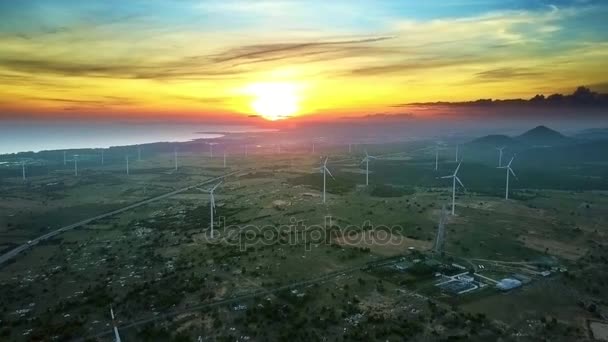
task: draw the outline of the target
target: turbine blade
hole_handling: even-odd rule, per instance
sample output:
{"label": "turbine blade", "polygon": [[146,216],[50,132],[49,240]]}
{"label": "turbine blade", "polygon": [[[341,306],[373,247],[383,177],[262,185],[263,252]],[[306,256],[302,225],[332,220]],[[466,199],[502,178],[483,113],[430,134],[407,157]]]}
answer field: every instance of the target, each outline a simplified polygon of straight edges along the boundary
{"label": "turbine blade", "polygon": [[462,186],[462,188],[466,189],[466,188],[459,178],[456,176],[455,177],[456,181]]}
{"label": "turbine blade", "polygon": [[331,176],[331,178],[335,180],[334,176],[333,176],[327,167],[325,167],[325,171]]}
{"label": "turbine blade", "polygon": [[445,179],[451,178],[455,177],[452,175],[447,176],[440,177],[438,178]]}
{"label": "turbine blade", "polygon": [[211,190],[211,192],[212,192],[220,186],[223,182],[224,181],[220,181],[219,183],[214,186]]}
{"label": "turbine blade", "polygon": [[512,157],[507,166],[510,167],[513,161],[514,157]]}
{"label": "turbine blade", "polygon": [[328,157],[326,157],[324,161],[324,166],[326,166],[327,165]]}
{"label": "turbine blade", "polygon": [[512,169],[509,167],[508,169],[511,174],[518,180],[518,178]]}
{"label": "turbine blade", "polygon": [[455,170],[453,175],[456,176],[458,172],[461,165],[462,161],[460,162],[459,163],[456,169]]}

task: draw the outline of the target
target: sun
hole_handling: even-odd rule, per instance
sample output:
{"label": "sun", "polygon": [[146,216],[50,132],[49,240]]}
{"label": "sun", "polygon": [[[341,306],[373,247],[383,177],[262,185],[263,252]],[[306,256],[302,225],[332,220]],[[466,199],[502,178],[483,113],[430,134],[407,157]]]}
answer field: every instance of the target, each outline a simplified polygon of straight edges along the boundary
{"label": "sun", "polygon": [[274,82],[272,83],[259,83],[253,84],[248,87],[248,92],[253,96],[253,100],[251,104],[252,109],[259,115],[265,119],[273,121],[290,117],[297,113],[299,109],[299,103],[298,88],[295,84],[286,82]]}

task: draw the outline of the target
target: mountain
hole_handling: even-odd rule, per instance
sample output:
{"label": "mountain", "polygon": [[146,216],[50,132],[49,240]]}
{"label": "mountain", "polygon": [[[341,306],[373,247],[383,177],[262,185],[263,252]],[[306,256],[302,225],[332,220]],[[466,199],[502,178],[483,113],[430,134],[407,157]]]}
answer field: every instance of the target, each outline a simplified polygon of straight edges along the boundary
{"label": "mountain", "polygon": [[552,146],[565,144],[570,142],[570,138],[567,137],[558,132],[547,127],[542,125],[534,128],[515,138],[516,140],[524,143],[529,145],[538,146]]}
{"label": "mountain", "polygon": [[608,128],[594,128],[590,129],[587,129],[580,132],[575,135],[573,136],[578,139],[589,140],[608,140]]}
{"label": "mountain", "polygon": [[497,135],[489,135],[482,137],[476,139],[471,142],[471,144],[482,145],[488,145],[497,147],[513,145],[517,143],[514,139],[506,135],[501,135],[495,134]]}

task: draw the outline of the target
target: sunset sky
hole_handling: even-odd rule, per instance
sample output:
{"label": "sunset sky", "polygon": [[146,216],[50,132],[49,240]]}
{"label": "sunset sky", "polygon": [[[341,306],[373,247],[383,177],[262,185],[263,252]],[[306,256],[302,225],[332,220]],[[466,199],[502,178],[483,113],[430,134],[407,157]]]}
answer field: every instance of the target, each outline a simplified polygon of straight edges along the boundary
{"label": "sunset sky", "polygon": [[396,112],[402,109],[394,105],[413,102],[474,100],[480,98],[528,98],[538,93],[570,92],[581,84],[602,92],[608,88],[608,32],[606,24],[608,2],[588,0],[492,0],[390,1],[244,0],[38,1],[0,1],[0,118],[25,116],[44,117],[66,116],[83,117],[203,117],[260,115],[272,120],[286,116],[345,116]]}

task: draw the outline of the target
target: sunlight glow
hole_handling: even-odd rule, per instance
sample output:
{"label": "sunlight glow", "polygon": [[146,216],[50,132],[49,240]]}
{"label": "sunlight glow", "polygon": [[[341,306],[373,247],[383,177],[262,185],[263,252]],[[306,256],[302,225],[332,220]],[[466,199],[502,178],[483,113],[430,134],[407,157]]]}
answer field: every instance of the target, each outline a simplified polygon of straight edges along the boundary
{"label": "sunlight glow", "polygon": [[299,109],[299,103],[300,99],[298,95],[298,88],[295,84],[282,82],[278,83],[259,83],[253,84],[248,87],[248,91],[254,98],[251,106],[255,112],[264,118],[273,121],[290,117],[297,113]]}

